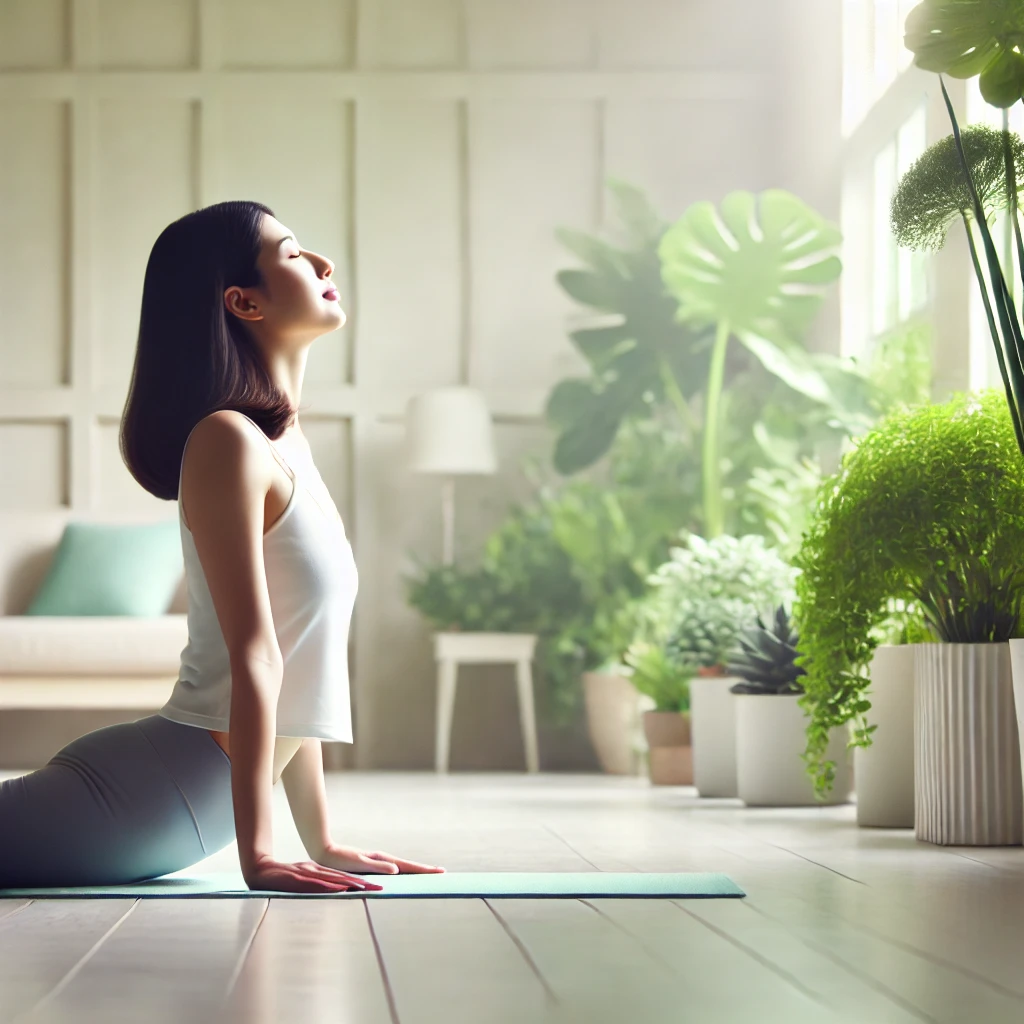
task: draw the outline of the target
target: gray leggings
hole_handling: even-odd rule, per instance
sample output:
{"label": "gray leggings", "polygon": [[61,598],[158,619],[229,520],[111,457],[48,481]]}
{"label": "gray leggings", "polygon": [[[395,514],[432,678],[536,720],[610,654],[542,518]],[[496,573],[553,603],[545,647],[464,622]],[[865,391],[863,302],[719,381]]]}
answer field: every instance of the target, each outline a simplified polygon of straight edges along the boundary
{"label": "gray leggings", "polygon": [[0,782],[0,888],[86,886],[123,884],[150,879],[188,867],[224,848],[235,839],[230,759],[205,729],[173,722],[154,714],[136,721],[104,727],[76,739],[57,752],[45,766],[26,775]]}

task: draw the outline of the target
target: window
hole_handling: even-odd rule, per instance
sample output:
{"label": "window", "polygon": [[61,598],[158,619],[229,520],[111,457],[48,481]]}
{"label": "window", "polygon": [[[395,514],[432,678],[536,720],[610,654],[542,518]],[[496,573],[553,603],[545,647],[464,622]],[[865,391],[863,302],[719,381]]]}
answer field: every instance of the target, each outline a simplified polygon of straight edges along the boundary
{"label": "window", "polygon": [[920,0],[843,0],[844,68],[843,103],[843,120],[844,134],[849,135],[860,123],[874,104],[912,62],[912,55],[903,44],[904,27],[907,16]]}
{"label": "window", "polygon": [[844,84],[844,142],[842,204],[843,253],[841,354],[868,358],[876,342],[914,319],[926,309],[929,299],[930,258],[928,254],[898,248],[890,226],[891,200],[899,180],[928,147],[930,110],[928,96],[929,77],[911,68],[913,55],[904,45],[904,20],[919,0],[844,0],[843,78]]}
{"label": "window", "polygon": [[[972,267],[968,264],[970,279],[969,295],[970,309],[970,388],[1003,387],[1001,377],[979,287]],[[990,105],[981,96],[978,79],[974,78],[967,82],[967,124],[985,124],[998,129],[1008,126],[1011,131],[1024,135],[1024,107],[1017,104],[1005,111]],[[992,238],[997,249],[1010,292],[1019,314],[1024,296],[1011,223],[1006,213],[999,213],[991,225]],[[975,238],[980,252],[981,240],[976,233]]]}

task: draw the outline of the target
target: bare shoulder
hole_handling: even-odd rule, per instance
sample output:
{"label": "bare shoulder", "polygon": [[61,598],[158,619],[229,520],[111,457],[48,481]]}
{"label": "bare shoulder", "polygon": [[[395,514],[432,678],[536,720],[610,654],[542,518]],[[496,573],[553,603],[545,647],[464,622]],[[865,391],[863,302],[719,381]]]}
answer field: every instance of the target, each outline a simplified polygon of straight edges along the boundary
{"label": "bare shoulder", "polygon": [[272,462],[266,441],[258,436],[258,429],[237,411],[221,409],[205,417],[195,427],[185,455],[182,484],[183,509],[231,658],[241,658],[255,653],[266,661],[279,658],[268,593],[263,556],[264,502],[272,481]]}

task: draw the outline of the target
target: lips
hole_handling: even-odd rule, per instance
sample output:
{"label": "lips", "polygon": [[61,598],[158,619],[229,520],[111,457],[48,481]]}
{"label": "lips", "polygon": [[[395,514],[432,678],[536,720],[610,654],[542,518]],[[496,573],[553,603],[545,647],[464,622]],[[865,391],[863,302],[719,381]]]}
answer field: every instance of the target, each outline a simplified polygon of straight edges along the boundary
{"label": "lips", "polygon": [[323,293],[323,297],[332,300],[337,300],[339,297],[339,293],[333,287],[328,289]]}

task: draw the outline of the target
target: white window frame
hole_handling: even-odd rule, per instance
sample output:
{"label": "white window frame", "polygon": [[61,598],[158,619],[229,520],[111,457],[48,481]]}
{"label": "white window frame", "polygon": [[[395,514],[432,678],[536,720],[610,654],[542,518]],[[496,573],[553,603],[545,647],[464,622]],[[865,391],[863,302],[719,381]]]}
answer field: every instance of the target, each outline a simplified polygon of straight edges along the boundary
{"label": "white window frame", "polygon": [[[952,391],[972,387],[971,364],[978,361],[977,346],[972,336],[970,290],[974,283],[966,240],[954,224],[943,250],[927,258],[927,299],[924,305],[876,332],[874,320],[875,237],[884,225],[876,224],[875,183],[876,158],[896,140],[902,128],[923,104],[926,147],[947,136],[951,130],[937,75],[913,67],[911,55],[897,35],[900,51],[894,76],[889,62],[874,62],[870,45],[878,11],[886,12],[891,26],[893,9],[901,11],[901,17],[916,4],[903,0],[844,0],[844,126],[841,210],[844,272],[841,281],[841,354],[863,359],[869,356],[876,341],[902,325],[922,322],[931,325],[933,344],[933,397],[940,401]],[[964,116],[967,83],[945,78],[959,120]],[[884,65],[883,71],[872,82],[864,69]],[[899,257],[905,268],[912,254],[901,249]],[[850,96],[850,90],[860,87],[868,96]],[[860,71],[849,66],[851,60],[860,59]]]}

